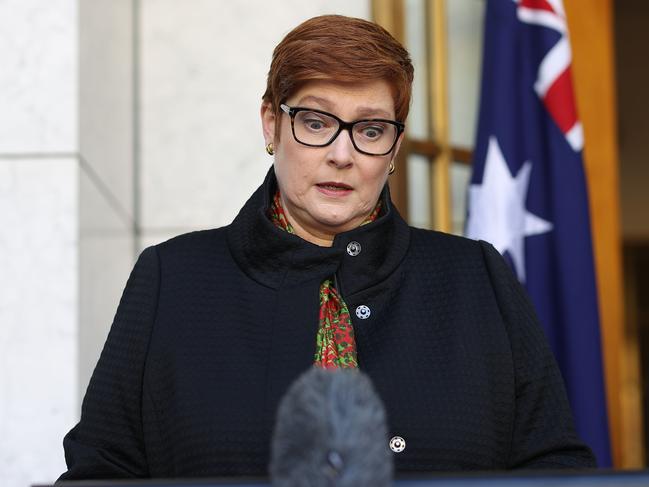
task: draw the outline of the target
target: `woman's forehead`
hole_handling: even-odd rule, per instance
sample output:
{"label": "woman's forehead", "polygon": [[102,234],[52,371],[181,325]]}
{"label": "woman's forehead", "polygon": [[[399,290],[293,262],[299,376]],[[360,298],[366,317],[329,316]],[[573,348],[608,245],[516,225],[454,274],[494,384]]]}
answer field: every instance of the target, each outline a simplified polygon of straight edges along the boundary
{"label": "woman's forehead", "polygon": [[304,106],[321,109],[335,114],[344,118],[345,114],[363,118],[367,116],[389,118],[394,117],[394,101],[391,87],[385,80],[352,83],[324,80],[316,80],[305,83],[296,93],[289,97],[288,104],[294,106]]}

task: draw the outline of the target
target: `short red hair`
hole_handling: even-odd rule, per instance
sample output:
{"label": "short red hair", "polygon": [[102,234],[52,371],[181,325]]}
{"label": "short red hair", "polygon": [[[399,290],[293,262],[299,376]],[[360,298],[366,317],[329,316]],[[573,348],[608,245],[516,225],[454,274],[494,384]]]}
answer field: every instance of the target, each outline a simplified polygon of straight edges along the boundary
{"label": "short red hair", "polygon": [[305,83],[312,80],[332,80],[346,82],[387,81],[392,89],[397,121],[405,122],[409,109],[414,71],[408,51],[382,27],[366,20],[338,15],[324,15],[309,19],[290,31],[274,50],[263,100],[270,104],[277,117],[280,113],[280,106]]}

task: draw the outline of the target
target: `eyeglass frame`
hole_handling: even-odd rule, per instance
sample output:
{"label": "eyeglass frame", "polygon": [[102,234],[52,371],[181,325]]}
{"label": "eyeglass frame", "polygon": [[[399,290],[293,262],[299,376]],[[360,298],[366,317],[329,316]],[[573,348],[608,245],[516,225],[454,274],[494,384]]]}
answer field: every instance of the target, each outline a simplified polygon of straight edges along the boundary
{"label": "eyeglass frame", "polygon": [[[350,139],[355,150],[362,154],[372,156],[385,156],[392,152],[398,141],[400,136],[405,131],[405,124],[398,121],[378,118],[366,119],[362,119],[350,122],[344,121],[335,115],[325,111],[306,107],[291,107],[285,104],[280,104],[280,108],[290,117],[292,134],[296,142],[305,146],[312,147],[325,147],[331,144],[340,134],[343,130],[347,130],[350,136]],[[338,129],[326,143],[322,144],[308,144],[298,139],[295,133],[294,121],[297,113],[303,111],[307,111],[321,114],[332,118],[338,122]],[[374,154],[361,150],[356,144],[352,130],[355,125],[363,122],[378,122],[387,123],[396,126],[397,130],[394,141],[388,150],[384,153],[378,154]]]}

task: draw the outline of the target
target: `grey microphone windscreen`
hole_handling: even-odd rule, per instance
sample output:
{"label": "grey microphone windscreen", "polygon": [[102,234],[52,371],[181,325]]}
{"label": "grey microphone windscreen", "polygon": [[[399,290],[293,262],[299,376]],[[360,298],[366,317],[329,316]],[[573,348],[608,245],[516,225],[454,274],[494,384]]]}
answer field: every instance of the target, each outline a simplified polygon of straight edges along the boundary
{"label": "grey microphone windscreen", "polygon": [[297,378],[280,402],[271,449],[270,475],[273,487],[387,487],[391,485],[393,472],[393,458],[388,446],[388,440],[385,410],[369,378],[356,369],[327,370],[314,367]]}

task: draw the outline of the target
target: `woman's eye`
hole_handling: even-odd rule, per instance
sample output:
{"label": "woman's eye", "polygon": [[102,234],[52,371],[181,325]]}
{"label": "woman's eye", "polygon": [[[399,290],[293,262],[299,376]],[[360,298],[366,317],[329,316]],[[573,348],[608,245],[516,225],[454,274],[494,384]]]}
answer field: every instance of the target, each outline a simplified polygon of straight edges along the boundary
{"label": "woman's eye", "polygon": [[361,133],[365,138],[370,139],[376,139],[382,136],[384,132],[384,128],[380,126],[366,126],[361,129]]}
{"label": "woman's eye", "polygon": [[316,113],[312,112],[301,112],[300,115],[300,123],[307,129],[311,131],[320,131],[330,128],[331,122],[325,118]]}
{"label": "woman's eye", "polygon": [[325,123],[321,120],[315,119],[305,120],[305,124],[309,129],[314,130],[320,130],[324,128],[325,127]]}

